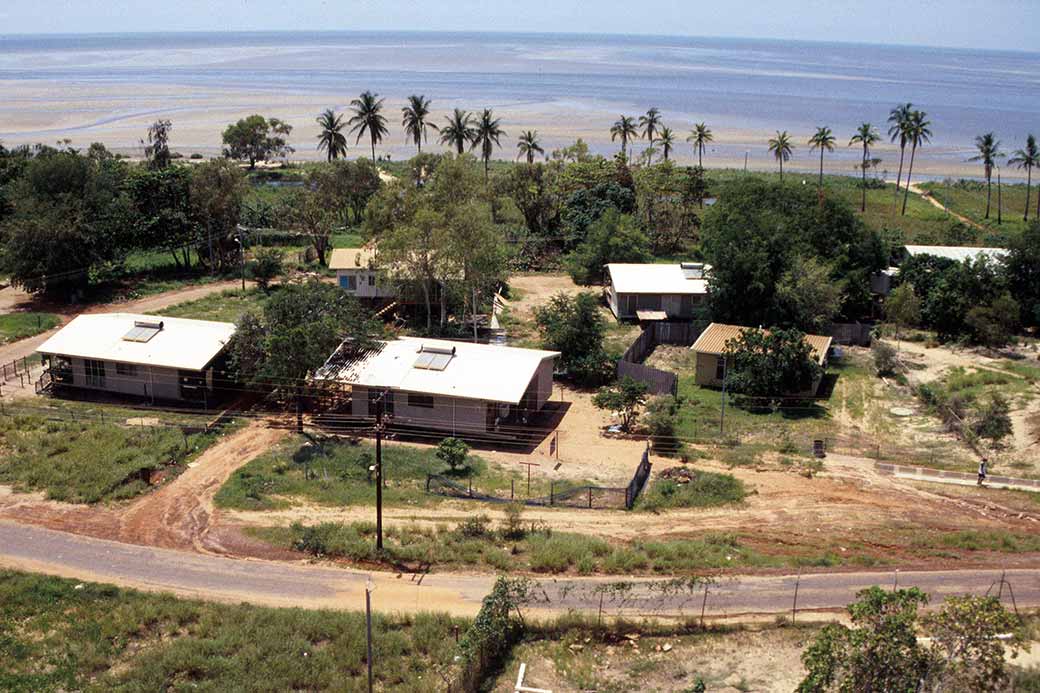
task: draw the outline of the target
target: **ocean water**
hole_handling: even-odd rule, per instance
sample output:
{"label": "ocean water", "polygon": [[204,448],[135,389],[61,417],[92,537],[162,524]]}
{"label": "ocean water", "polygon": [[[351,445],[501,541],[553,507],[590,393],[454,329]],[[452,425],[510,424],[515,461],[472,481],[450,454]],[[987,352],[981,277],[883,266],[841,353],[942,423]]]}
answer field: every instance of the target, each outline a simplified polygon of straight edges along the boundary
{"label": "ocean water", "polygon": [[844,145],[855,126],[866,119],[884,129],[889,108],[907,100],[929,112],[935,137],[929,156],[964,162],[977,134],[994,129],[1009,150],[1019,147],[1027,132],[1040,132],[1040,53],[985,51],[939,48],[736,39],[567,35],[330,32],[326,33],[236,33],[61,36],[0,36],[0,77],[10,93],[41,86],[54,91],[0,103],[0,136],[8,142],[58,134],[61,128],[92,127],[140,114],[131,107],[100,114],[85,107],[82,122],[33,129],[31,111],[50,97],[61,102],[66,91],[134,85],[136,89],[221,89],[280,96],[325,95],[333,106],[342,107],[363,87],[395,99],[422,92],[440,107],[495,108],[501,112],[552,111],[555,128],[565,129],[570,117],[577,127],[592,118],[602,120],[603,139],[594,146],[611,149],[606,131],[616,113],[638,114],[655,105],[679,134],[701,119],[732,133],[764,133],[782,129],[808,134],[818,125],[832,126]]}

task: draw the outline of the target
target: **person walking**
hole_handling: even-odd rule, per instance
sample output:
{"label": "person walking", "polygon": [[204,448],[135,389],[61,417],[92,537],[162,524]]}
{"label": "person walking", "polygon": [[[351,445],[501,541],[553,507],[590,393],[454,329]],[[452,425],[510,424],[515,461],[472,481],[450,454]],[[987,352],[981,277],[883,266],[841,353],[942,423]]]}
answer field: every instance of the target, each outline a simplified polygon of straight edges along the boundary
{"label": "person walking", "polygon": [[978,472],[978,485],[982,486],[986,478],[987,474],[986,469],[988,460],[984,457],[981,461],[979,465]]}

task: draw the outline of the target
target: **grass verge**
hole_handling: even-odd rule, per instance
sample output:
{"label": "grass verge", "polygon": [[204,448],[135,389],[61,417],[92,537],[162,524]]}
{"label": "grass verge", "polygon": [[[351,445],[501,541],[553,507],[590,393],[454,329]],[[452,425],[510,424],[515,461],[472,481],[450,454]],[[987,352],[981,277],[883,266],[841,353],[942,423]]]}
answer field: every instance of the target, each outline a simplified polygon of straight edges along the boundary
{"label": "grass verge", "polygon": [[39,312],[19,312],[0,315],[0,344],[8,343],[36,335],[49,330],[60,324],[60,316],[51,313]]}

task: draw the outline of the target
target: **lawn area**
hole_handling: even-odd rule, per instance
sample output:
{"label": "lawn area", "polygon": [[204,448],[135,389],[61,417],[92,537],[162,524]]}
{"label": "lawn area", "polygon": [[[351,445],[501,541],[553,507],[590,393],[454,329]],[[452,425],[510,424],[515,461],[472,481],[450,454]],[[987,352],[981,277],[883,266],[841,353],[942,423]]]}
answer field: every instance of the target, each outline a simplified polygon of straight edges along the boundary
{"label": "lawn area", "polygon": [[[246,312],[258,313],[271,295],[255,288],[247,288],[246,292],[236,289],[230,289],[195,300],[174,305],[160,311],[161,315],[168,317],[176,317],[215,321],[236,322]],[[277,286],[271,292],[277,291]]]}
{"label": "lawn area", "polygon": [[171,415],[98,405],[88,406],[76,403],[43,406],[7,405],[0,421],[0,483],[9,484],[19,491],[44,491],[49,499],[78,503],[94,503],[132,498],[151,489],[148,480],[154,470],[165,470],[170,476],[179,473],[185,465],[218,439],[219,434],[197,432],[205,423],[205,416]]}
{"label": "lawn area", "polygon": [[[1022,217],[1025,209],[1026,188],[1025,184],[1003,185],[1000,197],[1002,204],[1003,215],[1002,224],[997,225],[997,214],[998,194],[995,176],[992,187],[990,219],[985,219],[986,201],[986,186],[985,182],[965,180],[921,183],[920,187],[932,193],[935,199],[949,206],[952,211],[968,218],[985,227],[984,231],[979,231],[974,244],[992,246],[1005,246],[1009,235],[1021,232],[1026,227]],[[1031,192],[1030,219],[1034,219],[1036,210],[1036,197],[1037,191],[1035,186]]]}
{"label": "lawn area", "polygon": [[742,502],[748,493],[742,482],[730,475],[694,470],[693,479],[686,483],[680,483],[671,479],[659,478],[642,494],[637,503],[639,510],[654,511],[670,508],[697,508],[712,507]]}
{"label": "lawn area", "polygon": [[60,317],[54,314],[39,312],[19,312],[0,315],[0,344],[8,343],[36,335],[51,329],[60,324]]}
{"label": "lawn area", "polygon": [[[238,470],[218,492],[215,501],[221,507],[248,510],[261,510],[289,507],[295,502],[308,502],[331,506],[373,505],[375,501],[375,478],[368,470],[374,463],[374,446],[366,441],[359,442],[336,439],[315,442],[303,436],[294,436]],[[515,481],[517,495],[526,491],[526,479],[519,470],[507,472],[473,454],[466,459],[466,469],[454,472],[435,456],[435,448],[383,442],[383,462],[386,486],[383,495],[384,504],[420,506],[441,502],[445,497],[426,493],[425,487],[427,475],[433,473],[453,477],[464,487],[472,480],[473,490],[509,496],[511,481]],[[532,485],[532,496],[549,495],[549,483],[535,481]]]}
{"label": "lawn area", "polygon": [[[362,691],[366,683],[365,615],[361,612],[313,611],[209,603],[121,589],[111,586],[2,570],[0,574],[0,689],[7,691],[184,691]],[[435,672],[448,670],[455,652],[454,627],[467,628],[467,622],[444,615],[387,616],[373,613],[374,673],[377,689],[419,693],[434,690],[441,680]]]}

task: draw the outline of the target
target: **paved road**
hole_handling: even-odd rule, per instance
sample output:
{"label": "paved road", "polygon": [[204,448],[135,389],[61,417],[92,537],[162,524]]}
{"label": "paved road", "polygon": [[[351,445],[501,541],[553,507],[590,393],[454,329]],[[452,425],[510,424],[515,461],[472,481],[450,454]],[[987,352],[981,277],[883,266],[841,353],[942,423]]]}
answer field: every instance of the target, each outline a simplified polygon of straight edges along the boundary
{"label": "paved road", "polygon": [[[359,609],[364,602],[364,588],[371,580],[375,608],[393,612],[445,611],[461,615],[474,615],[495,577],[446,573],[426,575],[422,578],[296,563],[237,559],[111,542],[0,520],[0,566],[215,600],[313,608]],[[789,613],[798,581],[798,610],[838,610],[851,601],[856,591],[874,584],[892,585],[897,575],[892,572],[865,572],[723,579],[709,590],[706,613],[711,616]],[[699,614],[703,597],[702,589],[664,593],[647,581],[638,581],[636,589],[623,597],[605,596],[604,611],[651,615]],[[952,594],[985,593],[1001,575],[1000,571],[899,572],[899,586],[916,585],[931,594],[934,602]],[[573,609],[594,611],[600,607],[600,587],[611,581],[600,579],[545,580],[537,582],[550,603],[537,608],[555,611]],[[1007,571],[1018,606],[1040,606],[1040,568]],[[1009,590],[1004,590],[1005,602],[1010,603]]]}

